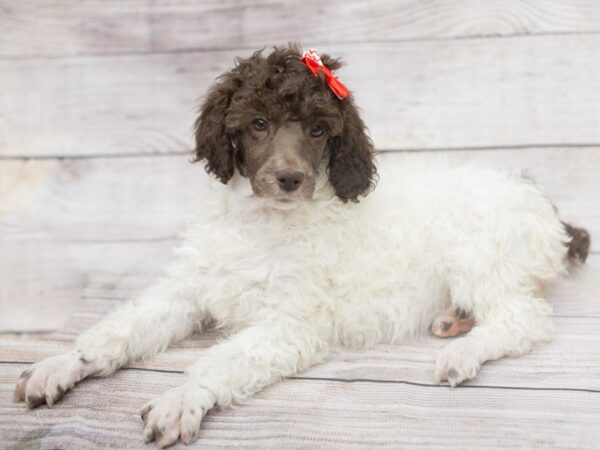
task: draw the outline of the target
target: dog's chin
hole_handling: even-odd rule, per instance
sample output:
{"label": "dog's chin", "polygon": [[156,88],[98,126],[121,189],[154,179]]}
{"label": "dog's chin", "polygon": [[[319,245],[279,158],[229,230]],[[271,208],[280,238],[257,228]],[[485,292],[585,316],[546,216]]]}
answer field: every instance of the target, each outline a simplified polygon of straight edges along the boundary
{"label": "dog's chin", "polygon": [[308,194],[297,192],[291,193],[283,193],[256,195],[262,201],[265,206],[278,210],[287,211],[295,209],[304,204],[312,199],[312,193]]}
{"label": "dog's chin", "polygon": [[269,207],[274,209],[286,211],[288,210],[292,210],[298,207],[302,200],[285,198],[267,197],[269,198],[263,198],[264,203]]}

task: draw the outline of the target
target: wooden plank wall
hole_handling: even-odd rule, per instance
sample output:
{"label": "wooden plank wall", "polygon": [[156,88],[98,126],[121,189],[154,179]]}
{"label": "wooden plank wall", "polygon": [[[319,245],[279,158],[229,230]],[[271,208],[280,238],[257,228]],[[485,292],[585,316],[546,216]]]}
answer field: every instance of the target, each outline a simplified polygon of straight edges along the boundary
{"label": "wooden plank wall", "polygon": [[[14,376],[24,363],[65,349],[81,326],[99,319],[114,303],[152,282],[159,274],[185,222],[201,211],[202,200],[214,186],[200,167],[187,163],[192,146],[191,128],[199,100],[216,76],[232,65],[234,57],[248,55],[255,49],[296,42],[342,57],[347,64],[338,74],[353,91],[385,164],[401,164],[409,158],[446,159],[452,164],[474,161],[508,169],[525,169],[543,186],[568,221],[586,226],[595,237],[600,234],[600,4],[595,0],[552,1],[406,0],[305,2],[153,0],[22,1],[0,0],[0,328],[43,331],[70,323],[63,331],[35,338],[7,335],[2,339],[0,393],[8,395]],[[514,435],[513,445],[570,447],[569,435],[580,433],[578,444],[598,445],[592,423],[598,416],[597,400],[599,360],[590,349],[598,348],[600,258],[595,240],[590,263],[551,293],[562,337],[558,345],[515,361],[499,363],[482,373],[481,385],[559,389],[548,401],[568,415],[580,409],[584,417],[565,431],[558,413],[542,414],[548,439],[528,440],[523,429]],[[497,446],[511,428],[507,423],[494,430],[492,409],[502,403],[502,391],[485,391],[489,405],[478,403],[476,395],[444,394],[439,412],[419,408],[420,390],[381,387],[370,391],[359,383],[344,389],[332,382],[332,398],[320,393],[326,412],[338,411],[348,395],[364,400],[364,411],[385,409],[379,397],[410,405],[409,415],[426,429],[455,414],[475,429],[469,413],[488,424],[489,438],[464,442],[464,446]],[[307,375],[318,379],[430,382],[435,342],[401,349],[382,348],[374,352],[347,353]],[[261,440],[261,427],[270,426],[268,408],[296,408],[309,425],[314,403],[296,405],[298,391],[305,394],[324,381],[297,380],[273,389],[253,403],[247,414],[259,414],[261,426],[242,426],[251,446]],[[181,368],[193,355],[194,341],[141,368]],[[517,402],[529,421],[548,398],[529,390]],[[396,409],[383,420],[388,434],[379,443],[416,445],[402,438],[406,425],[392,432]],[[375,439],[362,425],[352,431],[335,421],[330,431],[347,433],[357,447]],[[225,443],[228,420],[244,420],[229,412],[213,423],[213,445]],[[291,447],[310,443],[287,427],[283,421],[274,427]],[[158,385],[168,383],[172,374],[124,372],[124,384],[152,375]],[[426,441],[434,448],[458,438],[449,421],[445,436]],[[73,447],[93,447],[102,442],[102,436],[74,441]],[[23,437],[28,431],[25,420],[16,436]],[[584,389],[570,398],[564,389]],[[92,428],[104,426],[88,416]],[[320,431],[313,445],[326,439]],[[49,447],[65,441],[45,441]],[[451,408],[461,404],[460,414]]]}
{"label": "wooden plank wall", "polygon": [[[292,2],[282,3],[235,1],[178,2],[156,1],[17,2],[4,0],[0,4],[0,87],[0,247],[5,248],[0,279],[4,300],[27,291],[21,305],[27,310],[41,292],[48,298],[46,316],[58,317],[63,307],[71,305],[97,272],[128,272],[139,260],[139,251],[162,252],[200,204],[207,181],[200,167],[189,166],[187,159],[192,145],[191,127],[199,100],[216,76],[231,66],[235,56],[249,54],[254,49],[295,41],[341,56],[347,63],[339,75],[353,89],[377,147],[402,159],[408,152],[418,151],[426,158],[485,161],[504,167],[525,167],[546,188],[567,219],[599,232],[597,173],[600,136],[600,83],[597,50],[600,46],[600,12],[596,2],[510,1],[496,2],[464,1]],[[119,242],[121,250],[111,263],[94,257],[107,242]],[[31,320],[31,327],[44,329],[44,324]],[[82,256],[95,264],[82,266]],[[25,252],[13,252],[14,246],[25,247]],[[50,329],[59,318],[45,322]],[[22,317],[22,310],[13,308],[12,313]]]}

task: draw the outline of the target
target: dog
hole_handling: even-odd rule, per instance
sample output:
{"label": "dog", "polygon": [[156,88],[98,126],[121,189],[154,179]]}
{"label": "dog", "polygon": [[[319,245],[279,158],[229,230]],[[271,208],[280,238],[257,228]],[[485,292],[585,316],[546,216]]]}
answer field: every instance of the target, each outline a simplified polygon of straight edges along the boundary
{"label": "dog", "polygon": [[204,163],[206,171],[228,186],[218,191],[186,233],[175,260],[158,283],[124,305],[79,337],[74,351],[38,362],[20,376],[14,400],[25,401],[28,408],[53,404],[78,382],[89,376],[108,376],[131,361],[149,357],[192,334],[214,326],[228,333],[228,339],[201,353],[199,361],[188,369],[186,381],[149,402],[141,411],[146,441],[154,441],[161,448],[180,440],[187,444],[197,438],[204,415],[216,405],[225,406],[241,401],[269,385],[323,361],[337,347],[367,347],[379,343],[403,343],[429,329],[442,337],[468,332],[446,345],[436,357],[433,380],[455,386],[474,377],[486,361],[524,353],[553,337],[554,329],[543,291],[575,261],[584,262],[590,245],[589,232],[561,222],[555,207],[535,184],[525,178],[485,168],[405,165],[388,174],[374,162],[376,154],[352,97],[332,72],[341,66],[338,60],[291,46],[237,60],[235,68],[221,76],[206,97],[195,125],[195,160]]}

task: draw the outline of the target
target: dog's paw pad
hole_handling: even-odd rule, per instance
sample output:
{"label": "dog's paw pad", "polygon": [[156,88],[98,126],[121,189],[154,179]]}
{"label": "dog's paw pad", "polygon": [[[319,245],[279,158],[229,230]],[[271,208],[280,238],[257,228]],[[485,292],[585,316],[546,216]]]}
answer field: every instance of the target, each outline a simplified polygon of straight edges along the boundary
{"label": "dog's paw pad", "polygon": [[467,313],[459,309],[458,310],[446,311],[443,312],[434,319],[430,327],[430,330],[432,334],[440,338],[446,338],[453,337],[471,330],[475,323],[474,319]]}

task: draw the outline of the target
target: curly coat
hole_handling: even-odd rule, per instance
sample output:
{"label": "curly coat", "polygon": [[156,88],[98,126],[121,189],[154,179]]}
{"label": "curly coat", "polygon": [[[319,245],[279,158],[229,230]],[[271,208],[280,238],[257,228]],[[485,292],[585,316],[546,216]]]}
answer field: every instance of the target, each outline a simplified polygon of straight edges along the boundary
{"label": "curly coat", "polygon": [[[545,299],[545,289],[566,271],[570,260],[584,260],[590,245],[589,232],[562,223],[555,208],[538,187],[521,177],[474,166],[423,165],[407,158],[383,165],[377,190],[361,203],[348,202],[370,191],[375,175],[372,147],[351,98],[339,101],[325,87],[322,79],[308,74],[294,49],[277,50],[265,59],[259,53],[242,61],[211,90],[197,122],[197,156],[228,188],[212,191],[181,244],[178,257],[161,280],[78,337],[74,351],[38,362],[20,376],[14,398],[30,407],[53,404],[85,377],[110,375],[125,365],[153,355],[177,341],[213,326],[227,332],[228,338],[198,352],[198,361],[189,367],[181,384],[151,400],[141,411],[145,439],[163,447],[180,440],[187,444],[197,438],[204,415],[214,408],[239,402],[283,378],[294,376],[329,357],[338,347],[368,347],[378,343],[405,343],[437,323],[445,333],[446,310],[460,311],[469,332],[441,348],[432,366],[433,380],[456,386],[476,376],[484,362],[524,353],[555,336],[550,306]],[[273,208],[250,185],[260,171],[253,167],[258,147],[293,156],[291,163],[310,169],[318,154],[329,171],[318,171],[310,189],[311,201],[299,201],[293,209]],[[253,131],[250,125],[258,112],[275,122],[277,140],[264,123]],[[314,118],[326,130],[311,138]],[[325,56],[324,63],[335,69],[339,64]]]}

